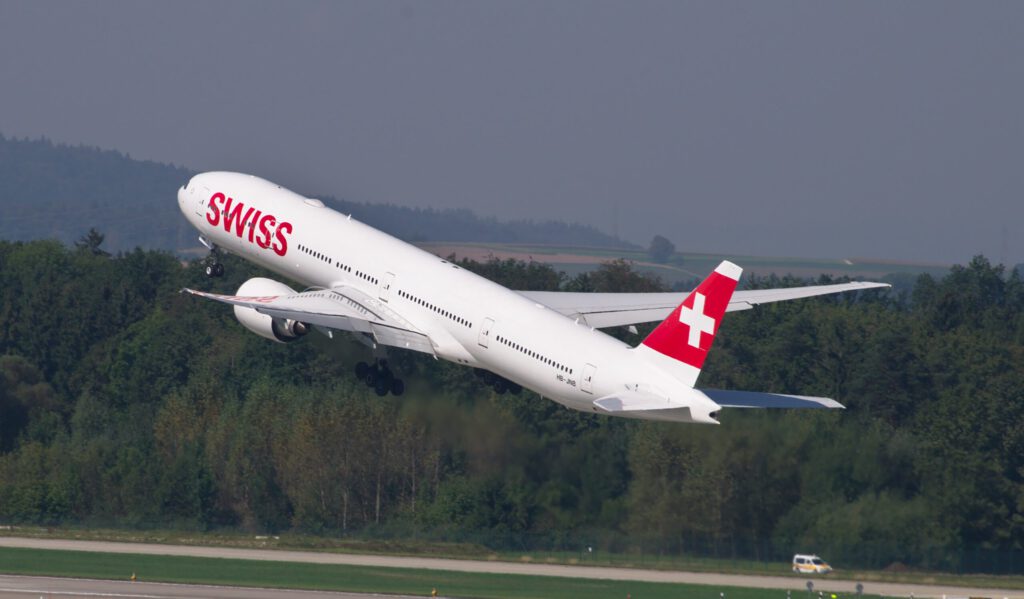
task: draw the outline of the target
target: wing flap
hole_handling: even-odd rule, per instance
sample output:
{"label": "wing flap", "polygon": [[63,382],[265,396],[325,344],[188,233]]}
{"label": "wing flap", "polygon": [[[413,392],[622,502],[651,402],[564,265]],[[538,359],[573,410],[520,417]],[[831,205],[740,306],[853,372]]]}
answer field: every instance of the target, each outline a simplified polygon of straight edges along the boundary
{"label": "wing flap", "polygon": [[347,289],[315,290],[291,295],[256,297],[222,295],[185,288],[183,292],[232,305],[246,307],[275,318],[299,321],[334,330],[372,334],[377,343],[433,354],[435,350],[428,337],[415,329],[383,306],[375,306],[356,293],[346,293]]}

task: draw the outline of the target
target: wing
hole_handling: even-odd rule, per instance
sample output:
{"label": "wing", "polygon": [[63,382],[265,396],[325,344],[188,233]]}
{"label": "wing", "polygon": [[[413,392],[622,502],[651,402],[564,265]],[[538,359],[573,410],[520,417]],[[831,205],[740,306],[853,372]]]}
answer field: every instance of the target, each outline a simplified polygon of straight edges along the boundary
{"label": "wing", "polygon": [[[600,293],[533,291],[519,291],[521,295],[595,328],[603,328],[663,321],[686,296],[688,292],[656,293]],[[887,284],[871,282],[852,282],[839,284],[790,288],[736,291],[728,305],[727,312],[749,309],[761,304],[867,289],[891,287]]]}
{"label": "wing", "polygon": [[308,291],[292,295],[256,297],[223,295],[185,288],[183,292],[228,304],[250,308],[272,317],[299,321],[332,330],[346,331],[371,335],[377,343],[432,354],[434,349],[429,337],[414,327],[385,303],[354,288],[342,287],[331,289]]}

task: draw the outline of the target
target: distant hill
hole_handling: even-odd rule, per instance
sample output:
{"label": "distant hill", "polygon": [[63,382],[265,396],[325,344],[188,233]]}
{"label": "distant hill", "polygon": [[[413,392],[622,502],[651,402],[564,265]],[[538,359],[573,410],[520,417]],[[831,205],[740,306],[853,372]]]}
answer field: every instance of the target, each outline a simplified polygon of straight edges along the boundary
{"label": "distant hill", "polygon": [[106,234],[105,248],[114,252],[136,247],[175,250],[192,245],[195,237],[177,209],[174,193],[192,174],[187,169],[155,162],[135,160],[124,154],[90,147],[57,145],[47,140],[20,140],[0,136],[0,239],[25,241],[46,238],[55,238],[66,243],[76,241],[92,226]]}
{"label": "distant hill", "polygon": [[[132,159],[128,154],[90,147],[56,144],[44,138],[35,140],[0,137],[0,239],[24,241],[51,237],[70,244],[93,227],[106,234],[105,249],[115,252],[140,247],[183,252],[197,247],[196,233],[178,212],[174,193],[194,173],[184,167]],[[480,217],[468,210],[439,210],[361,203],[319,196],[336,209],[408,241],[492,242],[558,244],[629,248],[634,246],[587,226],[562,222],[506,221]]]}

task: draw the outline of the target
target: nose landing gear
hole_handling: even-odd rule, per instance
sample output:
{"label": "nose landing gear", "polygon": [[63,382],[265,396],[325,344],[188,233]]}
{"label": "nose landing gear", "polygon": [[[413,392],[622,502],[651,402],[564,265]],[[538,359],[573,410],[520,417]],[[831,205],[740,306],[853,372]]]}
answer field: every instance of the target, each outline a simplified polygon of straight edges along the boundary
{"label": "nose landing gear", "polygon": [[209,250],[208,256],[205,260],[205,272],[206,276],[211,278],[223,276],[225,270],[223,265],[217,261],[217,246],[203,236],[199,236],[200,243]]}
{"label": "nose landing gear", "polygon": [[206,276],[211,278],[224,276],[223,275],[225,271],[223,264],[215,261],[207,264],[205,268],[205,272]]}

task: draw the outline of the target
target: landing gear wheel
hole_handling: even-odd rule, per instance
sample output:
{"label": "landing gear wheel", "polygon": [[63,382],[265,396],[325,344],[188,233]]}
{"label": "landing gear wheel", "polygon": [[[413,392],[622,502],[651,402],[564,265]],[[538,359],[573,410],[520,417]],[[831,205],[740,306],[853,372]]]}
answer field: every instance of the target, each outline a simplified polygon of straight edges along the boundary
{"label": "landing gear wheel", "polygon": [[493,388],[496,394],[501,395],[505,393],[508,389],[506,382],[502,379],[498,379],[493,383]]}
{"label": "landing gear wheel", "polygon": [[389,368],[386,360],[381,359],[372,365],[365,362],[358,362],[355,367],[355,373],[358,379],[362,381],[379,396],[384,396],[390,393],[397,396],[404,393],[405,385],[403,381],[396,377]]}
{"label": "landing gear wheel", "polygon": [[214,276],[219,277],[223,276],[225,272],[224,264],[218,263],[213,264]]}

